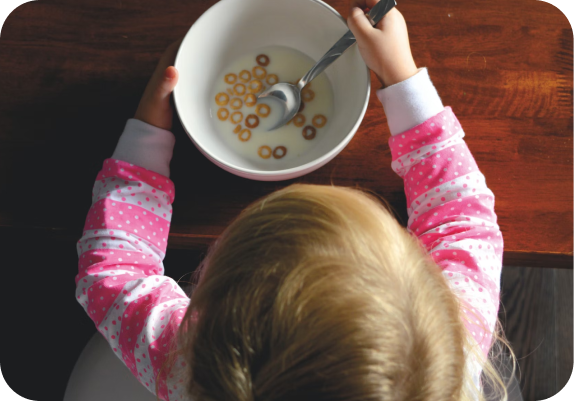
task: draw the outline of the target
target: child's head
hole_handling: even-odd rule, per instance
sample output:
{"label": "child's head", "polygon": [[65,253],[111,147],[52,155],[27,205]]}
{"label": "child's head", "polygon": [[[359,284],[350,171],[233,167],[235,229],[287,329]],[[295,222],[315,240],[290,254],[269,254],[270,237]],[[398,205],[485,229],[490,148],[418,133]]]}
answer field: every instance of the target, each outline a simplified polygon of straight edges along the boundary
{"label": "child's head", "polygon": [[466,332],[460,317],[460,306],[441,273],[419,244],[374,197],[354,189],[324,186],[293,185],[252,204],[231,224],[207,256],[180,331],[181,350],[189,368],[188,390],[195,400],[459,400],[464,398]]}

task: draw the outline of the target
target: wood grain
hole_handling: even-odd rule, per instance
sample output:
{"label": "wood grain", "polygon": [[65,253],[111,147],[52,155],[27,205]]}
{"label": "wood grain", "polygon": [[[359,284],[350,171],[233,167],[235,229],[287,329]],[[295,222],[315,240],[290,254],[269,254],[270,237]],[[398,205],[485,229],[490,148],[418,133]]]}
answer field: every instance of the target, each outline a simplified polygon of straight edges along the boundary
{"label": "wood grain", "polygon": [[[103,160],[112,153],[126,120],[132,117],[140,97],[161,53],[171,42],[184,35],[196,19],[216,1],[210,0],[181,1],[171,0],[84,1],[48,0],[24,4],[12,13],[5,22],[0,41],[0,188],[0,226],[79,237],[90,202],[91,187]],[[499,0],[430,2],[421,0],[400,2],[398,7],[407,20],[412,50],[418,66],[426,66],[444,104],[452,106],[465,131],[468,144],[496,198],[496,210],[505,241],[505,264],[572,268],[573,184],[572,153],[572,62],[573,34],[567,19],[554,6],[532,0]],[[402,224],[407,222],[403,183],[390,169],[389,133],[384,112],[374,93],[379,86],[374,78],[369,108],[357,135],[339,156],[322,168],[299,179],[276,183],[253,182],[231,175],[212,164],[196,150],[176,120],[174,130],[177,140],[171,173],[178,190],[169,247],[206,248],[244,207],[258,198],[294,182],[359,186],[385,197],[395,209]],[[347,16],[347,0],[326,1]]]}

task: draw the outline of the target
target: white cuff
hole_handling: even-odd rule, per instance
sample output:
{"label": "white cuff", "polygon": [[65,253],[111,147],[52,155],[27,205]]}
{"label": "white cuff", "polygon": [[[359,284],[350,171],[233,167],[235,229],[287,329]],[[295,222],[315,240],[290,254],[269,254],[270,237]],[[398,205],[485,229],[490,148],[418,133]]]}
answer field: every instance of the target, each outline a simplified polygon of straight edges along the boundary
{"label": "white cuff", "polygon": [[396,135],[411,129],[443,111],[444,107],[436,89],[430,79],[427,68],[420,68],[414,76],[404,81],[377,91],[377,95],[383,106],[387,119],[391,135]]}
{"label": "white cuff", "polygon": [[175,137],[171,132],[151,125],[136,119],[129,119],[126,124],[124,131],[120,138],[112,158],[124,161],[147,169],[163,175],[169,178],[170,172],[169,165],[173,154],[173,150],[175,143]]}

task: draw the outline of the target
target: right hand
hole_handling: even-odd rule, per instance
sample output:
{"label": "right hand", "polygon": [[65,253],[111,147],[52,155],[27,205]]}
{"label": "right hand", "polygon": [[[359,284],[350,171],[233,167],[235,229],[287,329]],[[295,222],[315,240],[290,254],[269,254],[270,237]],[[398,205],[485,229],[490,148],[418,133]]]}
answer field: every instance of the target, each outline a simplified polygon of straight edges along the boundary
{"label": "right hand", "polygon": [[380,0],[353,0],[352,7],[347,20],[349,28],[356,38],[360,53],[367,65],[378,77],[384,87],[390,86],[403,81],[415,75],[418,71],[411,52],[405,19],[394,6],[374,28],[367,18],[363,10],[367,8],[373,8]]}

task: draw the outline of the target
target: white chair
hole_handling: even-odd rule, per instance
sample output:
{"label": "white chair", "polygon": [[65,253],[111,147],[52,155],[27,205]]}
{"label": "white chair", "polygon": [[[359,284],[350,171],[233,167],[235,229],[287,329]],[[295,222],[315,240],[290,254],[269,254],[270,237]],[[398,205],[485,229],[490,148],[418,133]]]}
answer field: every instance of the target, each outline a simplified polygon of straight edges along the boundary
{"label": "white chair", "polygon": [[109,345],[100,333],[96,332],[88,342],[75,365],[68,382],[63,401],[157,401],[156,397],[143,386],[138,381],[112,350]]}
{"label": "white chair", "polygon": [[[108,343],[100,333],[96,332],[89,341],[78,358],[68,382],[63,401],[158,401],[157,397],[150,392],[133,376],[131,372],[115,354]],[[191,294],[192,286],[184,285],[182,287],[186,294]]]}

